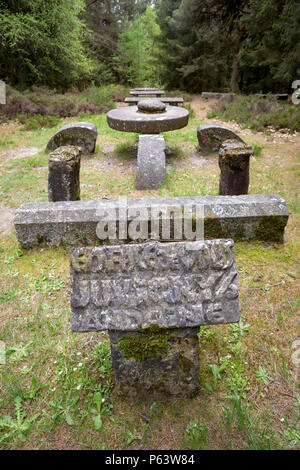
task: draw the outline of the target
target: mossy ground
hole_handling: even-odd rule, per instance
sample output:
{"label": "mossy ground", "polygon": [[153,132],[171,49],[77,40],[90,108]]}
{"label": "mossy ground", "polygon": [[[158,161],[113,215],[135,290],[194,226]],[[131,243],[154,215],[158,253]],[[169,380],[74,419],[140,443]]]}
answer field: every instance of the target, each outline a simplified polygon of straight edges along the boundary
{"label": "mossy ground", "polygon": [[[236,246],[242,325],[202,327],[200,337],[200,374],[201,392],[196,398],[167,400],[150,403],[122,398],[115,392],[107,334],[100,333],[74,334],[70,327],[70,311],[69,248],[43,249],[21,252],[13,231],[0,239],[0,339],[6,346],[6,364],[0,365],[0,444],[3,448],[64,449],[185,449],[189,448],[238,449],[300,448],[299,413],[300,402],[299,385],[299,310],[300,218],[299,201],[299,137],[258,134],[235,128],[247,142],[261,147],[263,152],[251,159],[250,193],[277,193],[286,198],[290,212],[284,245],[261,242],[237,242]],[[208,104],[195,97],[193,101],[195,116],[186,128],[166,135],[167,146],[181,149],[168,163],[170,169],[166,186],[157,191],[136,191],[135,186],[135,157],[127,148],[136,145],[136,136],[111,130],[106,126],[105,115],[83,117],[97,125],[99,135],[96,154],[82,158],[81,199],[126,196],[133,197],[166,195],[173,196],[218,193],[219,170],[216,156],[201,157],[197,150],[196,128],[205,118]],[[0,197],[3,206],[14,208],[25,202],[47,200],[47,156],[43,149],[56,128],[25,132],[19,125],[10,124],[1,129]],[[3,426],[3,417],[8,414],[15,424],[19,396],[22,400],[23,424],[35,417],[29,424],[25,442],[17,428]],[[19,159],[23,147],[37,146],[40,152],[34,156]],[[103,426],[97,429],[97,415],[101,415]],[[99,396],[105,400],[98,409]]]}

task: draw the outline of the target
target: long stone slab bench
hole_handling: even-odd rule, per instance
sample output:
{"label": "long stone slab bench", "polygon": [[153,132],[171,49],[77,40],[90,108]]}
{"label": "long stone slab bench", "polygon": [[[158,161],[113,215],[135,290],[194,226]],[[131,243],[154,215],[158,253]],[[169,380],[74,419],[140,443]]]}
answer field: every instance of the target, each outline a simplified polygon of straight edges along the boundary
{"label": "long stone slab bench", "polygon": [[259,93],[255,95],[255,96],[263,98],[267,98],[265,97],[269,96],[277,98],[277,100],[287,100],[288,98],[288,94],[265,94]]}
{"label": "long stone slab bench", "polygon": [[[284,236],[284,230],[287,223],[289,214],[285,200],[277,194],[260,194],[256,195],[228,196],[207,196],[191,197],[127,199],[127,212],[132,213],[133,209],[147,209],[148,221],[152,219],[150,213],[155,208],[170,207],[174,210],[193,205],[194,209],[203,207],[204,215],[204,238],[231,238],[235,240],[247,240],[254,239],[275,242],[283,242]],[[19,207],[15,214],[14,223],[19,242],[23,248],[27,249],[50,245],[50,246],[67,245],[75,246],[103,244],[96,234],[97,225],[102,211],[116,211],[117,224],[119,228],[119,201],[99,200],[101,201],[76,201],[27,203]],[[127,217],[127,230],[132,218]],[[162,239],[162,233],[160,228],[158,239]],[[152,232],[148,224],[148,233]]]}
{"label": "long stone slab bench", "polygon": [[[171,104],[174,106],[178,106],[178,104],[183,104],[184,102],[183,98],[179,97],[161,97],[160,100],[161,101],[166,104]],[[124,102],[130,104],[130,105],[134,105],[138,103],[141,99],[142,98],[136,97],[129,97],[125,98]]]}
{"label": "long stone slab bench", "polygon": [[201,95],[203,99],[218,99],[231,95],[235,95],[235,93],[229,93],[223,92],[225,93],[219,92],[202,92]]}

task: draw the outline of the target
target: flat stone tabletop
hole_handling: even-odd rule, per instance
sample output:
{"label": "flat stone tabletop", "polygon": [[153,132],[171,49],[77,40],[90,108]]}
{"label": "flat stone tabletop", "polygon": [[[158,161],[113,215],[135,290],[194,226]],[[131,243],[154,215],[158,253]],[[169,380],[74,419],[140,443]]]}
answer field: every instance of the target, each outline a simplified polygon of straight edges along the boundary
{"label": "flat stone tabletop", "polygon": [[132,90],[131,92],[130,90],[130,95],[137,96],[153,96],[151,95],[161,96],[165,94],[165,92],[161,90],[148,90],[144,91],[140,90]]}
{"label": "flat stone tabletop", "polygon": [[149,87],[136,87],[138,88],[134,88],[131,90],[129,91],[140,91],[138,92],[143,91],[160,91],[159,89],[154,87],[155,88],[151,87],[153,88]]}
{"label": "flat stone tabletop", "polygon": [[[161,97],[160,100],[164,103],[168,104],[172,104],[183,103],[184,101],[182,97]],[[124,101],[126,103],[138,103],[141,99],[141,97],[126,97]]]}
{"label": "flat stone tabletop", "polygon": [[164,112],[160,113],[143,113],[139,111],[137,106],[130,106],[128,107],[123,107],[111,110],[107,114],[107,120],[109,127],[119,131],[140,133],[143,134],[157,134],[161,132],[171,131],[185,127],[188,123],[189,111],[182,107],[172,106],[168,106]]}

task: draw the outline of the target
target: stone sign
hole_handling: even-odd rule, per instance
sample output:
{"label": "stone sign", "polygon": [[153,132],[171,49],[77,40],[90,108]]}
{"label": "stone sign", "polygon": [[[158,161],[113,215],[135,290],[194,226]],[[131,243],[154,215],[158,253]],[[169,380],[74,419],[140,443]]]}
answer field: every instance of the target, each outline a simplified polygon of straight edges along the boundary
{"label": "stone sign", "polygon": [[135,331],[152,326],[171,328],[192,328],[202,325],[238,322],[240,318],[237,282],[237,272],[234,254],[234,245],[232,240],[209,240],[204,241],[167,243],[151,242],[143,244],[122,245],[72,249],[70,255],[72,326],[73,331],[82,332],[108,330]]}

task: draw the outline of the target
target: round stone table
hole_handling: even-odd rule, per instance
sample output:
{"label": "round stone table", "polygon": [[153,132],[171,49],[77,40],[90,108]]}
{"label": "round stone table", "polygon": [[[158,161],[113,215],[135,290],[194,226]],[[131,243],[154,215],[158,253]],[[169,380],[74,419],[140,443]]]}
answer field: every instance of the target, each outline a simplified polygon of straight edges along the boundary
{"label": "round stone table", "polygon": [[140,133],[143,134],[158,134],[161,132],[171,131],[185,127],[188,123],[189,111],[183,107],[171,106],[167,106],[163,112],[154,113],[150,113],[139,111],[138,106],[130,106],[128,107],[123,107],[112,110],[107,113],[107,121],[110,128],[120,131]]}
{"label": "round stone table", "polygon": [[123,107],[109,111],[107,114],[107,121],[110,128],[120,131],[140,133],[138,146],[137,167],[137,189],[158,189],[161,185],[165,184],[166,173],[165,156],[165,144],[164,137],[159,133],[184,128],[188,123],[189,115],[189,111],[185,108],[174,106],[168,106],[158,99],[151,99],[141,99],[136,106]]}

